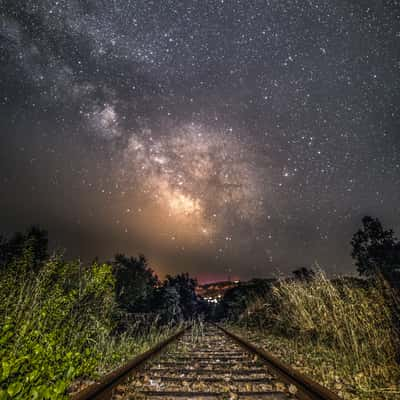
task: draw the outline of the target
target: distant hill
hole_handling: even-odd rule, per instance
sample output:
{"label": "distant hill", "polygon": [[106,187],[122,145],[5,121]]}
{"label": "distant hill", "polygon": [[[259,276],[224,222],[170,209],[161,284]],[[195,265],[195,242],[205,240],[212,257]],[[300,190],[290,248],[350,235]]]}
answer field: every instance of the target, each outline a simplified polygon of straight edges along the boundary
{"label": "distant hill", "polygon": [[201,297],[210,302],[215,302],[222,298],[225,292],[229,289],[235,287],[239,285],[240,281],[225,281],[210,283],[202,285],[198,285],[196,289],[197,295]]}

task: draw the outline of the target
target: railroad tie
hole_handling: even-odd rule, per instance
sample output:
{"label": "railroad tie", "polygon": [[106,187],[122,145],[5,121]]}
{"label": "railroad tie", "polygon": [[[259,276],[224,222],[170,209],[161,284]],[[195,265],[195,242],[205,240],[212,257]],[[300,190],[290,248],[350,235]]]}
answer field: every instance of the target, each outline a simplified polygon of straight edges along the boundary
{"label": "railroad tie", "polygon": [[264,350],[258,348],[244,339],[215,324],[206,324],[201,333],[193,329],[187,328],[180,331],[130,362],[102,378],[100,381],[73,395],[71,400],[143,400],[147,399],[180,400],[184,399],[197,400],[207,399],[232,400],[341,400],[338,396],[275,358]]}
{"label": "railroad tie", "polygon": [[277,379],[257,356],[245,351],[242,347],[235,343],[216,327],[207,325],[207,334],[195,336],[187,332],[156,359],[152,360],[133,376],[124,386],[124,390],[119,393],[122,399],[187,399],[253,399],[285,400],[294,399],[295,387],[283,383]]}

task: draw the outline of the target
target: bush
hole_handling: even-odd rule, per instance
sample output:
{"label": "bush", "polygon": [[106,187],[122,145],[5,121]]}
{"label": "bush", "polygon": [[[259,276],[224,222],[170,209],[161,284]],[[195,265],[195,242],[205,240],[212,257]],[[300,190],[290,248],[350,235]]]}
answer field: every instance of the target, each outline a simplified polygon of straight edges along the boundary
{"label": "bush", "polygon": [[59,255],[46,261],[39,272],[32,270],[33,255],[28,246],[19,258],[15,259],[0,273],[0,353],[1,366],[0,375],[0,399],[18,398],[23,399],[53,399],[62,398],[71,381],[78,376],[87,376],[93,374],[101,354],[93,344],[100,333],[108,334],[112,328],[111,317],[114,307],[114,280],[110,266],[106,264],[95,264],[83,267],[79,262],[65,262]]}
{"label": "bush", "polygon": [[[147,266],[143,257],[137,259],[120,256],[119,261],[125,261],[123,267],[129,268],[132,276],[128,276],[131,286],[122,288],[125,277],[114,265],[95,262],[89,265],[84,265],[78,261],[67,262],[60,255],[38,260],[37,246],[32,246],[32,240],[19,241],[19,248],[0,266],[0,400],[17,399],[64,399],[71,390],[79,390],[82,384],[108,372],[134,356],[147,350],[153,345],[171,334],[178,326],[171,324],[170,316],[161,320],[157,311],[149,314],[148,310],[140,315],[127,312],[126,303],[121,302],[121,295],[132,290],[132,286],[136,285],[135,300],[128,296],[122,299],[128,299],[133,310],[142,309],[144,288],[138,287],[144,282],[136,271],[149,278],[144,287],[151,292],[156,278]],[[150,307],[153,294],[147,296]]]}
{"label": "bush", "polygon": [[[275,280],[271,279],[253,279],[248,282],[242,282],[226,291],[221,301],[216,306],[213,317],[217,320],[226,319],[232,322],[247,320],[249,315],[252,315],[252,323],[256,323],[255,318],[254,311],[261,309],[265,303],[265,300],[271,292],[271,289]],[[264,312],[260,319],[266,318]]]}

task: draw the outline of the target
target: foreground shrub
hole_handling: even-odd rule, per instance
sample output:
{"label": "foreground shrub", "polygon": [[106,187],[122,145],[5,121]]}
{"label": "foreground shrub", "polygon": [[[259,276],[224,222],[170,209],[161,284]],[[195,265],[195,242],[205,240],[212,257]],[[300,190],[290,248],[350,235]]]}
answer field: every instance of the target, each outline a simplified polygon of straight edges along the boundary
{"label": "foreground shrub", "polygon": [[28,247],[21,256],[1,271],[0,282],[0,350],[0,399],[16,398],[25,399],[54,399],[62,397],[71,381],[78,376],[88,376],[94,372],[101,355],[94,343],[100,334],[108,335],[112,328],[111,317],[114,307],[114,280],[110,266],[106,264],[95,264],[83,267],[79,262],[64,262],[61,257],[55,257],[45,262],[39,272],[32,270],[32,255]]}

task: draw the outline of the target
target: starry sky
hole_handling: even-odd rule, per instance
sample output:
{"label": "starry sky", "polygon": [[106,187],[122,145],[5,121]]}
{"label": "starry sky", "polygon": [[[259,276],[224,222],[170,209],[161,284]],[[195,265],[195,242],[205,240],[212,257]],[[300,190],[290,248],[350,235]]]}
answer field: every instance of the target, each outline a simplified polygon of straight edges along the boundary
{"label": "starry sky", "polygon": [[117,251],[129,254],[145,253],[158,275],[188,271],[204,282],[218,279],[262,277],[317,263],[330,273],[353,273],[349,241],[366,213],[377,217],[400,234],[400,1],[301,0],[0,0],[0,231],[9,233],[35,223],[49,230],[52,246],[66,248],[69,257],[110,259]]}

